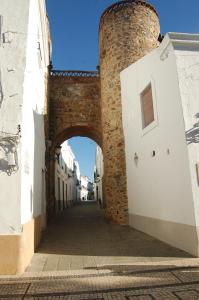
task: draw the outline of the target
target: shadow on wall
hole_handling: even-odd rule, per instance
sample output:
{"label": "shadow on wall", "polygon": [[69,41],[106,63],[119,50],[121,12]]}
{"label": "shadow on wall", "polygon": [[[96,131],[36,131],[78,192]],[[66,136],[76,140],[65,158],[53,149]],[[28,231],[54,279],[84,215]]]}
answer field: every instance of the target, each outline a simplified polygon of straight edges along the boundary
{"label": "shadow on wall", "polygon": [[33,111],[34,125],[34,159],[33,180],[33,215],[35,216],[40,215],[45,212],[43,210],[45,209],[44,205],[45,205],[44,201],[45,197],[45,144],[44,123],[44,115],[37,112],[38,111]]}
{"label": "shadow on wall", "polygon": [[9,176],[13,175],[12,174],[17,172],[19,168],[18,163],[18,159],[17,146],[19,142],[20,134],[19,136],[20,131],[18,129],[18,133],[15,135],[10,135],[9,133],[1,132],[0,133],[0,173],[3,172],[7,174]]}
{"label": "shadow on wall", "polygon": [[[187,131],[186,132],[186,137],[187,143],[188,145],[192,143],[199,143],[199,121],[195,123],[192,128]],[[198,112],[195,116],[195,118],[199,119],[199,114]]]}

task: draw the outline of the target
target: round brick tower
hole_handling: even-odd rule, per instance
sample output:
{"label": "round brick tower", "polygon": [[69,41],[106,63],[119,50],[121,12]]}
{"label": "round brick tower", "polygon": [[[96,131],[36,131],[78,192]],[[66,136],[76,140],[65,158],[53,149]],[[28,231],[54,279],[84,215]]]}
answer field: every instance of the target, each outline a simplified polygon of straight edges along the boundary
{"label": "round brick tower", "polygon": [[120,80],[120,72],[128,66],[144,56],[159,45],[158,39],[160,32],[159,19],[154,7],[144,1],[138,0],[124,0],[114,4],[106,9],[101,18],[99,32],[100,69],[101,85],[101,98],[102,120],[104,167],[105,175],[103,180],[104,194],[106,205],[106,213],[108,218],[117,223],[122,224],[128,224],[128,208],[127,195],[126,176],[125,153],[122,119],[121,93]]}

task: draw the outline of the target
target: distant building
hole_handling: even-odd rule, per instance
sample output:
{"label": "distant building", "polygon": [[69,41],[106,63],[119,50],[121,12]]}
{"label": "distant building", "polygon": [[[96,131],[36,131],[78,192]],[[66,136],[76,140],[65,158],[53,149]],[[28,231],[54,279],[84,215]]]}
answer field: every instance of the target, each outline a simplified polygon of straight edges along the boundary
{"label": "distant building", "polygon": [[81,178],[79,165],[78,161],[74,160],[74,171],[75,169],[74,176],[74,180],[76,187],[75,192],[76,194],[75,199],[76,199],[75,203],[76,203],[80,202],[81,198]]}
{"label": "distant building", "polygon": [[82,174],[81,179],[81,200],[84,201],[88,200],[88,189],[89,179],[88,177],[84,175],[84,177]]}
{"label": "distant building", "polygon": [[102,181],[104,172],[103,161],[103,154],[101,149],[98,145],[96,148],[96,160],[94,170],[94,196],[96,201],[98,202],[100,206],[103,206],[103,198]]}
{"label": "distant building", "polygon": [[80,174],[79,165],[75,158],[74,154],[70,146],[66,140],[62,145],[61,153],[58,160],[55,161],[55,191],[56,211],[62,210],[66,208],[71,206],[76,203],[80,200]]}
{"label": "distant building", "polygon": [[93,182],[89,181],[88,184],[87,188],[88,190],[88,194],[87,199],[90,200],[94,200],[94,186]]}

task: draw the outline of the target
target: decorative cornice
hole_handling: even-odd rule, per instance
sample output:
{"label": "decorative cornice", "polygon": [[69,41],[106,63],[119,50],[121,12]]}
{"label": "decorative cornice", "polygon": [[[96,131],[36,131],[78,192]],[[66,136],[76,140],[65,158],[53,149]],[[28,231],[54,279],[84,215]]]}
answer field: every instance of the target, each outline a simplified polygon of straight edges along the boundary
{"label": "decorative cornice", "polygon": [[56,77],[87,77],[85,78],[90,77],[99,77],[99,72],[95,71],[87,71],[71,70],[52,70],[50,74],[51,76]]}
{"label": "decorative cornice", "polygon": [[160,50],[160,59],[164,61],[169,55],[169,53],[171,49],[170,45],[172,45],[174,49],[176,49],[180,50],[180,49],[184,50],[184,48],[191,48],[193,49],[197,47],[198,50],[199,48],[199,34],[195,34],[177,33],[167,33],[162,42],[159,48]]}

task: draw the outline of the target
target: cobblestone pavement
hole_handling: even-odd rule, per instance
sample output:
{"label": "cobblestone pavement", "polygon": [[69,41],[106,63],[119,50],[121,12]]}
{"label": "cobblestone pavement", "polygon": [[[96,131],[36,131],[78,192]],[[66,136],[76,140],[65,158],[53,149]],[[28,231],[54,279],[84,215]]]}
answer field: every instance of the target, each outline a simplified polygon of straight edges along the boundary
{"label": "cobblestone pavement", "polygon": [[59,275],[51,276],[46,274],[42,277],[34,276],[30,278],[25,276],[9,278],[2,278],[0,281],[0,299],[31,300],[41,299],[46,300],[54,299],[55,300],[62,299],[79,300],[88,299],[93,300],[97,299],[106,300],[118,299],[125,300],[137,299],[144,300],[148,300],[152,299],[159,300],[172,300],[177,299],[188,300],[199,299],[199,267],[174,267],[172,268],[165,268],[157,270],[131,271],[126,272],[120,271],[99,273],[75,275]]}
{"label": "cobblestone pavement", "polygon": [[26,272],[20,276],[0,276],[0,299],[27,300],[39,299],[46,300],[62,300],[66,299],[75,300],[97,299],[106,300],[134,300],[138,299],[143,300],[159,299],[157,300],[181,299],[186,300],[199,299],[199,260],[182,251],[171,247],[151,237],[126,226],[121,226],[110,224],[103,219],[101,212],[94,203],[88,203],[68,210],[61,214],[48,229],[39,248]]}

